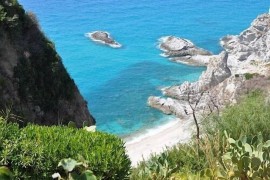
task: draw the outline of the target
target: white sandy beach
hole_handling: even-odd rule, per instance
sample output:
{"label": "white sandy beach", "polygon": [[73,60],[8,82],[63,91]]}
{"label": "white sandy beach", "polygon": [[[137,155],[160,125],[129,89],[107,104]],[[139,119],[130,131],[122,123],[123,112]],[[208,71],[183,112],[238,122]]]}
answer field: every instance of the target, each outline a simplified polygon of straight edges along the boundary
{"label": "white sandy beach", "polygon": [[126,146],[127,152],[132,162],[132,167],[136,166],[138,162],[142,161],[144,159],[148,159],[152,153],[160,154],[167,146],[169,148],[178,143],[182,143],[187,142],[189,141],[192,135],[191,135],[193,131],[193,121],[191,120],[185,120],[175,119],[175,120],[151,130],[146,134],[137,137],[132,140],[130,140],[126,141]]}

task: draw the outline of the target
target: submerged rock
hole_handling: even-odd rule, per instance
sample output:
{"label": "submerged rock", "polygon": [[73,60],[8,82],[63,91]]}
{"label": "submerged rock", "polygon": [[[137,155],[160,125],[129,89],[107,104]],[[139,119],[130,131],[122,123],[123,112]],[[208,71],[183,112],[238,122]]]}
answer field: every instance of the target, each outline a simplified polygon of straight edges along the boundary
{"label": "submerged rock", "polygon": [[114,40],[110,35],[108,32],[100,31],[94,31],[96,32],[86,33],[86,37],[87,37],[96,42],[98,42],[102,44],[105,44],[111,47],[116,48],[120,48],[122,45]]}

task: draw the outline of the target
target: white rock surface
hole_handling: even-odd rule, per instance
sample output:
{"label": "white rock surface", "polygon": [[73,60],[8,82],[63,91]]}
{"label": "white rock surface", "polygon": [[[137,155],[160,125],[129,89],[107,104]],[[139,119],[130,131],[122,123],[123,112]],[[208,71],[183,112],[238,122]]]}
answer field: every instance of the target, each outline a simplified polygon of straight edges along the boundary
{"label": "white rock surface", "polygon": [[170,60],[182,63],[196,65],[204,65],[204,66],[208,63],[209,57],[209,55],[213,55],[210,52],[201,48],[196,47],[191,41],[186,39],[173,36],[166,36],[159,39],[159,48],[165,53],[161,54],[161,55],[165,57],[169,57],[171,59]]}
{"label": "white rock surface", "polygon": [[176,51],[185,50],[190,48],[194,48],[194,44],[190,41],[186,39],[176,37],[172,36],[164,36],[166,37],[162,37],[159,41],[160,41],[160,48],[166,52],[171,51]]}
{"label": "white rock surface", "polygon": [[[194,82],[185,82],[181,85],[168,87],[162,89],[163,94],[168,97],[150,97],[148,100],[148,104],[153,107],[162,111],[167,114],[174,114],[180,117],[185,113],[190,111],[187,101],[188,97],[191,101],[194,97],[196,102],[196,97],[202,95],[198,108],[203,110],[200,112],[204,114],[204,108],[210,104],[214,105],[212,101],[221,107],[226,104],[235,103],[241,92],[254,88],[259,88],[268,85],[264,83],[270,73],[270,16],[269,14],[263,14],[253,21],[250,27],[237,36],[227,36],[221,39],[221,44],[224,49],[225,50],[218,55],[207,55],[207,56],[200,54],[200,51],[192,51],[195,53],[185,56],[193,59],[197,58],[197,62],[206,57],[208,62],[207,70],[203,72],[198,81]],[[171,36],[161,39],[160,47],[168,56],[181,55],[189,49],[199,49],[191,41]],[[245,77],[245,73],[254,74],[253,80],[247,80]]]}
{"label": "white rock surface", "polygon": [[236,60],[243,61],[249,60],[253,60],[270,61],[270,14],[263,14],[259,16],[254,20],[249,28],[245,30],[239,35],[234,36],[230,35],[223,38],[222,38],[220,43],[225,50],[231,54],[234,54]]}

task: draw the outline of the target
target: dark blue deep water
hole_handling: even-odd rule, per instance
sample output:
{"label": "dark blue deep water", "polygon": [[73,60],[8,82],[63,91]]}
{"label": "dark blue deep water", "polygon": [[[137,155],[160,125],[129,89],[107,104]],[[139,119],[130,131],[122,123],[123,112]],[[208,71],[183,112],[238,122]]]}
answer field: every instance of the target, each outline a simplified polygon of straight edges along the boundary
{"label": "dark blue deep water", "polygon": [[[187,80],[195,81],[204,69],[200,67],[191,67],[170,62],[165,58],[159,56],[160,52],[156,47],[158,38],[165,35],[174,35],[190,39],[196,44],[215,53],[220,52],[219,39],[223,36],[229,34],[237,34],[247,27],[257,15],[268,11],[270,2],[265,0],[243,0],[239,1],[231,0],[210,0],[206,1],[198,0],[113,0],[19,0],[26,9],[35,13],[39,20],[43,30],[49,38],[53,40],[66,68],[78,86],[82,94],[87,101],[91,112],[97,121],[98,129],[120,135],[127,135],[143,129],[152,127],[170,121],[159,112],[147,106],[147,98],[151,95],[161,95],[159,88],[166,86],[180,83]],[[114,49],[101,45],[96,44],[87,39],[83,34],[97,30],[104,30],[110,32],[115,39],[124,46],[120,49]]]}

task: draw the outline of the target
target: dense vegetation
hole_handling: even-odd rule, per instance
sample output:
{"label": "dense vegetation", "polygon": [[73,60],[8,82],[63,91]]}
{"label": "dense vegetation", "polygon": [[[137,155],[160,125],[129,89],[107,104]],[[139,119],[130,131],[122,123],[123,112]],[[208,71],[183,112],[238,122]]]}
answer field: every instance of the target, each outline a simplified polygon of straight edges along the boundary
{"label": "dense vegetation", "polygon": [[49,127],[33,125],[29,125],[24,128],[20,129],[17,124],[8,123],[2,118],[0,118],[0,166],[4,165],[10,168],[14,175],[14,179],[51,179],[53,173],[64,171],[60,168],[57,168],[59,161],[65,158],[71,158],[79,160],[83,157],[94,174],[100,179],[124,179],[128,177],[130,169],[130,161],[125,152],[124,144],[122,140],[114,135],[98,132],[87,132],[86,130],[82,129],[71,128],[63,126],[55,126]]}
{"label": "dense vegetation", "polygon": [[[17,123],[7,123],[7,118],[0,117],[0,179],[7,178],[12,173],[14,179],[51,179],[53,173],[58,172],[64,175],[63,169],[58,167],[58,163],[67,160],[75,163],[75,160],[82,161],[98,179],[124,179],[145,180],[180,179],[270,179],[270,173],[270,132],[269,128],[270,120],[270,103],[261,92],[255,91],[247,96],[241,103],[227,108],[222,112],[222,116],[212,116],[204,122],[204,131],[201,139],[192,141],[188,144],[180,144],[158,155],[153,155],[150,160],[141,162],[138,167],[133,169],[130,176],[130,161],[126,154],[123,141],[115,136],[100,132],[90,133],[82,129],[77,129],[64,126],[55,126],[49,127],[30,124],[20,129]],[[73,99],[75,85],[64,68],[60,58],[56,52],[53,43],[46,38],[40,30],[35,16],[30,13],[26,13],[16,0],[0,1],[0,39],[7,39],[11,42],[19,56],[14,72],[13,83],[15,84],[22,103],[38,105],[43,111],[58,111],[58,105],[61,101]],[[0,73],[0,92],[6,85],[5,79]],[[258,75],[247,73],[243,76],[248,80]],[[81,175],[79,170],[75,168],[75,174]]]}
{"label": "dense vegetation", "polygon": [[28,122],[45,125],[67,124],[70,121],[74,121],[79,128],[85,120],[89,124],[95,124],[94,119],[89,113],[86,103],[81,96],[74,82],[70,77],[65,68],[60,57],[55,50],[54,44],[46,37],[40,29],[38,22],[34,14],[29,12],[25,12],[21,5],[15,0],[5,0],[0,2],[0,103],[0,110],[11,106],[14,113],[21,116],[21,119],[24,119],[22,125],[26,125]]}
{"label": "dense vegetation", "polygon": [[141,162],[133,171],[131,175],[131,179],[159,179],[159,180],[172,178],[173,179],[255,179],[270,179],[270,160],[269,156],[270,150],[270,132],[269,128],[270,120],[270,104],[262,93],[258,91],[254,91],[242,100],[239,104],[226,108],[220,117],[214,115],[204,123],[204,134],[198,143],[196,139],[188,144],[180,144],[172,148],[167,150],[159,156],[154,156],[148,161]]}
{"label": "dense vegetation", "polygon": [[[130,170],[130,161],[125,152],[124,143],[118,137],[100,132],[90,133],[82,129],[78,129],[61,126],[54,126],[50,127],[33,125],[29,125],[20,129],[17,124],[12,123],[8,123],[0,117],[0,166],[3,172],[5,167],[9,167],[15,178],[32,179],[50,179],[52,174],[58,172],[65,175],[62,168],[57,167],[59,161],[67,158],[71,158],[86,163],[88,168],[85,172],[92,173],[99,179],[140,179],[144,180],[187,179],[265,179],[270,178],[270,133],[269,128],[270,118],[270,105],[268,100],[259,90],[251,93],[238,104],[227,108],[223,111],[222,116],[216,116],[214,115],[203,124],[204,129],[204,133],[199,141],[194,140],[187,144],[180,144],[169,149],[159,155],[153,155],[150,160],[141,162],[137,168]],[[75,169],[75,174],[81,173]]]}
{"label": "dense vegetation", "polygon": [[258,132],[261,132],[265,140],[270,139],[270,132],[269,128],[270,120],[270,103],[266,97],[259,91],[254,91],[247,96],[242,102],[231,107],[226,108],[222,113],[222,117],[214,117],[213,119],[209,119],[206,123],[207,123],[205,127],[212,127],[206,129],[208,134],[212,134],[215,133],[211,130],[218,130],[221,132],[227,131],[231,136],[236,139],[241,136],[248,135],[257,135]]}
{"label": "dense vegetation", "polygon": [[[14,75],[18,82],[19,94],[22,100],[26,100],[30,96],[35,101],[34,103],[39,105],[42,109],[47,110],[52,108],[56,108],[59,99],[71,99],[73,95],[74,84],[63,67],[61,60],[55,50],[53,43],[46,38],[39,29],[37,21],[34,15],[30,13],[27,14],[19,4],[14,0],[10,2],[6,1],[0,1],[0,33],[8,32],[8,38],[13,40],[11,41],[17,45],[18,51],[22,51],[19,58],[19,62],[14,71]],[[19,46],[27,48],[22,50]]]}

